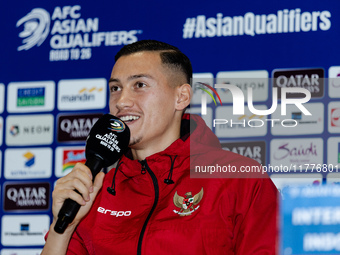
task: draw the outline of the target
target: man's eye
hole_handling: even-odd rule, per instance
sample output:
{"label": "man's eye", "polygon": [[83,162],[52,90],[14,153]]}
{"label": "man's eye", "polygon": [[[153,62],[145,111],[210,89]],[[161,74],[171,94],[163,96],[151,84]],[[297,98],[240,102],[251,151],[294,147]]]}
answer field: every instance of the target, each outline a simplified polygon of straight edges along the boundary
{"label": "man's eye", "polygon": [[137,82],[136,85],[137,88],[141,88],[146,86],[146,84],[142,82]]}
{"label": "man's eye", "polygon": [[112,86],[110,90],[112,91],[110,92],[116,92],[121,90],[122,89],[118,86]]}

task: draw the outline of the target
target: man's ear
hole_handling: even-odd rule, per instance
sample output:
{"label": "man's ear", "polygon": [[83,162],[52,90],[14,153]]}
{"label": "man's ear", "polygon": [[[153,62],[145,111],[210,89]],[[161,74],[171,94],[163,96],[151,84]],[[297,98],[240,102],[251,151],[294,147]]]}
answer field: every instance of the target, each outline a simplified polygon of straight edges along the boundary
{"label": "man's ear", "polygon": [[181,111],[185,109],[190,103],[192,94],[192,90],[190,85],[188,84],[183,84],[177,87],[177,95],[176,110]]}

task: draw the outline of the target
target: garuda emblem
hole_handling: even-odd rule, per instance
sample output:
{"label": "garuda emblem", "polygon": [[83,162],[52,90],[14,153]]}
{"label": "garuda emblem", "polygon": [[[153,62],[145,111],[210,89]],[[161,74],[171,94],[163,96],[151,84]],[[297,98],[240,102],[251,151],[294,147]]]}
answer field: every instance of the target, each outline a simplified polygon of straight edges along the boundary
{"label": "garuda emblem", "polygon": [[201,191],[192,197],[192,193],[190,192],[185,193],[185,197],[180,196],[177,194],[177,190],[173,198],[174,205],[180,209],[179,211],[173,210],[173,212],[181,216],[188,216],[190,215],[199,208],[199,204],[196,208],[195,206],[202,200],[203,196],[203,186],[201,190]]}

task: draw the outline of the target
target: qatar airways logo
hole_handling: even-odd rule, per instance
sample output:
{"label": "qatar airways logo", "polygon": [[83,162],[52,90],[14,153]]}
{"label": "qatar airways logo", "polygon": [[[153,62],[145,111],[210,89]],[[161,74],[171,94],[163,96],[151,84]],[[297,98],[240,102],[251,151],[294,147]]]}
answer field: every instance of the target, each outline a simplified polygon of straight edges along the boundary
{"label": "qatar airways logo", "polygon": [[[281,116],[287,116],[287,105],[294,105],[305,115],[312,115],[305,107],[303,104],[308,102],[311,98],[311,92],[304,88],[280,88],[281,96]],[[237,125],[252,127],[263,127],[266,123],[270,122],[272,127],[274,127],[275,123],[280,122],[283,127],[294,127],[298,125],[297,120],[293,119],[266,119],[258,118],[254,119],[250,118],[247,122],[244,118],[241,122],[236,122],[232,119],[224,119],[221,118],[217,119],[213,119],[213,126],[228,124],[231,127]],[[245,116],[245,97],[242,90],[234,84],[215,84],[215,88],[219,88],[230,91],[233,99],[232,101],[233,109],[232,114],[235,115]],[[256,109],[253,103],[253,92],[252,87],[247,87],[247,105],[248,109],[253,115],[262,116],[267,116],[275,112],[278,106],[278,88],[273,87],[272,100],[272,105],[270,109]],[[207,114],[207,94],[214,99],[212,94],[205,89],[201,89],[207,92],[202,94],[201,99],[202,104],[201,107],[201,115],[203,116]],[[215,89],[205,83],[204,85],[208,88],[217,96],[222,107],[222,102],[218,94]],[[287,95],[296,94],[296,93],[303,94],[304,98],[287,98]],[[217,104],[215,100],[215,107]]]}

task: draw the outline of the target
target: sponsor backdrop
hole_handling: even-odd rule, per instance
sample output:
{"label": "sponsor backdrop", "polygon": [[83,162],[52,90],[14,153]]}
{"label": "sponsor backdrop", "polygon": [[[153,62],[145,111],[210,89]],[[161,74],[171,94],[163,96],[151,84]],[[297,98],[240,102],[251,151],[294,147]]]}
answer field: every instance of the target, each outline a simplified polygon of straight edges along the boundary
{"label": "sponsor backdrop", "polygon": [[[339,183],[340,151],[340,65],[339,57],[340,1],[265,1],[259,2],[241,0],[237,2],[216,1],[200,3],[196,1],[178,2],[111,2],[99,0],[94,3],[82,1],[34,1],[4,1],[0,10],[3,38],[0,42],[0,196],[1,238],[0,249],[2,254],[38,254],[44,242],[43,237],[47,231],[51,220],[51,193],[56,180],[68,173],[76,162],[84,162],[84,142],[91,127],[101,114],[108,112],[107,100],[108,96],[107,85],[116,52],[124,45],[144,39],[158,39],[177,46],[191,58],[195,74],[193,84],[194,95],[190,111],[201,115],[217,135],[225,149],[253,158],[265,166],[286,166],[270,173],[278,188],[296,183],[314,184]],[[216,88],[215,84],[235,84],[245,96],[245,110],[243,115],[233,115],[233,94],[222,86]],[[293,104],[282,105],[282,96],[298,102],[294,95],[282,93],[285,88],[304,88],[310,91],[311,99],[299,107]],[[249,105],[262,112],[276,104],[278,108],[271,114],[254,114]],[[206,99],[206,109],[202,108],[203,94]],[[215,88],[216,94],[207,88],[206,84]],[[215,95],[213,100],[203,89]],[[251,101],[246,95],[252,95]]]}

